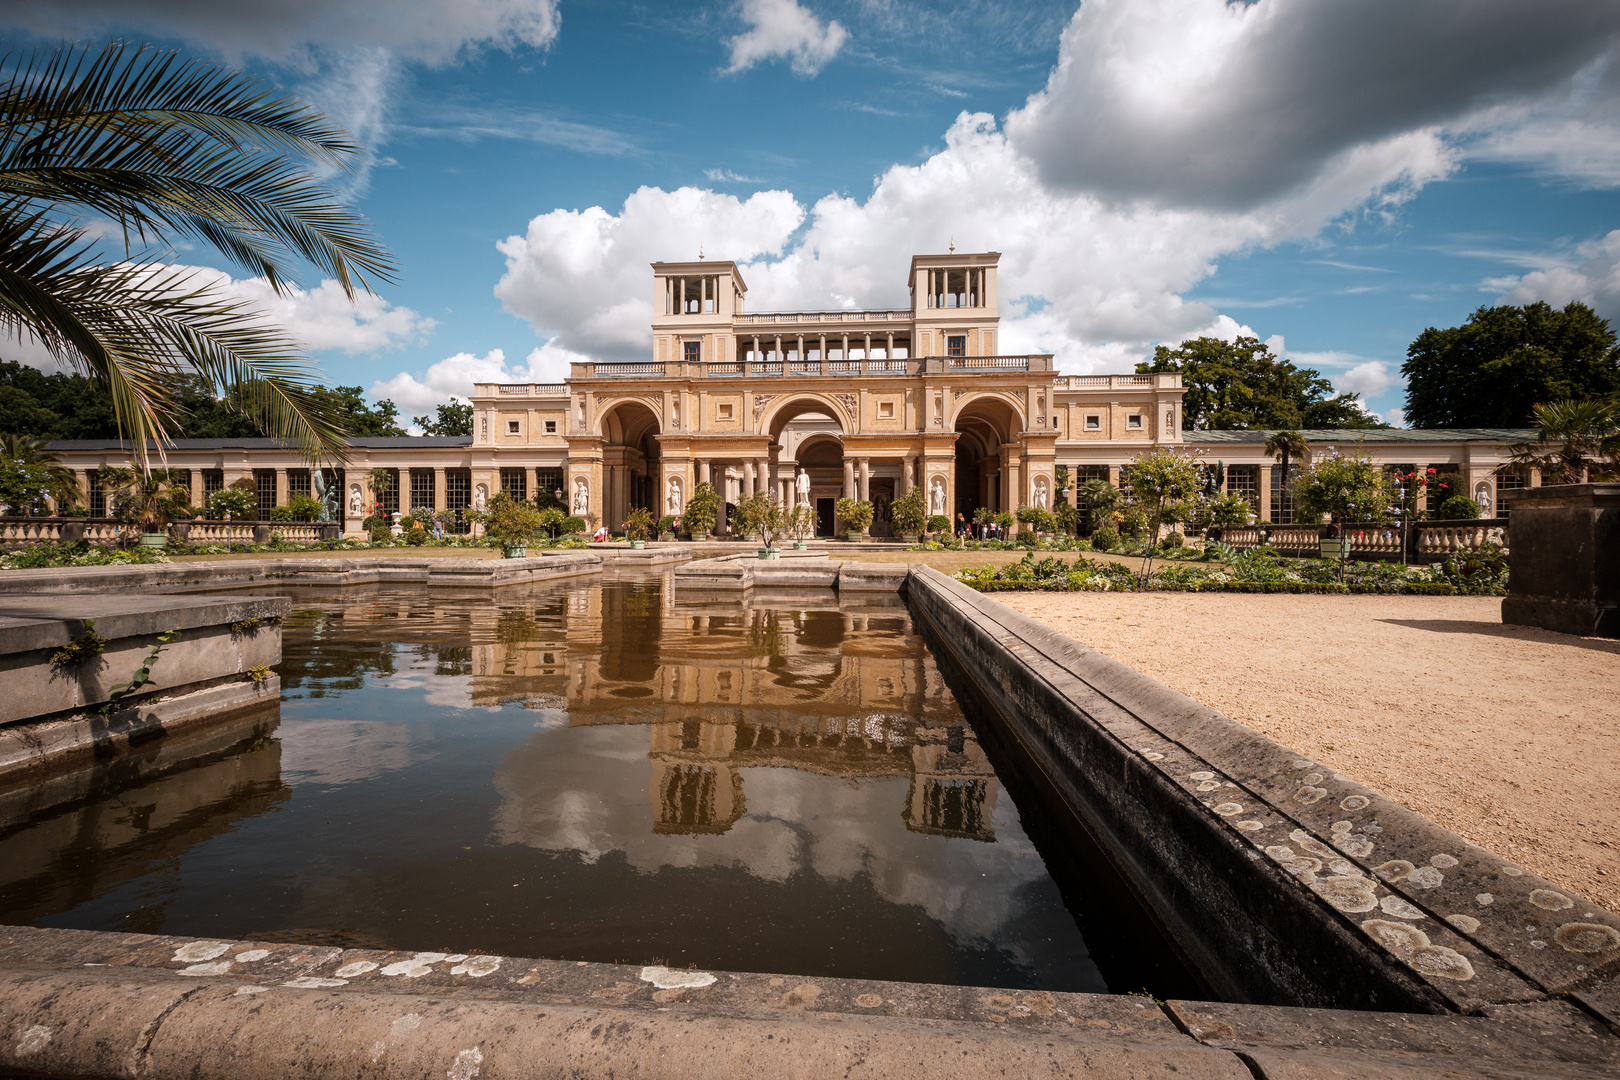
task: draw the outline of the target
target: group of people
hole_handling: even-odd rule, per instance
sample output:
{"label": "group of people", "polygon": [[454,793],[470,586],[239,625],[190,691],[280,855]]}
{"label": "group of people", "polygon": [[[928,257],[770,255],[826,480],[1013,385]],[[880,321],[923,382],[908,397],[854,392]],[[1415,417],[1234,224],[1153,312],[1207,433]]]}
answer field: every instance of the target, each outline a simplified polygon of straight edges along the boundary
{"label": "group of people", "polygon": [[975,538],[980,540],[997,539],[1004,539],[1007,531],[993,519],[983,523],[976,523],[969,520],[964,513],[959,512],[956,516],[955,527],[955,534],[958,540],[971,539]]}

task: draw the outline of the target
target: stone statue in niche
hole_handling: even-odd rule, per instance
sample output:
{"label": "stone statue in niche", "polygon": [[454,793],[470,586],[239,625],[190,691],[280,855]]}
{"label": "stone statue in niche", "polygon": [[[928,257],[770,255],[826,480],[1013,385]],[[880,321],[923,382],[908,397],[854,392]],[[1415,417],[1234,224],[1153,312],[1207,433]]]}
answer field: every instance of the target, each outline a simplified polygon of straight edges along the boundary
{"label": "stone statue in niche", "polygon": [[929,502],[931,515],[946,515],[946,492],[945,483],[942,477],[936,475],[932,480],[930,486],[930,498]]}
{"label": "stone statue in niche", "polygon": [[1174,409],[1167,409],[1165,420],[1165,427],[1167,431],[1174,430]]}
{"label": "stone statue in niche", "polygon": [[810,506],[810,497],[811,481],[806,471],[802,468],[798,471],[795,481],[795,488],[797,496],[797,503],[802,506]]}
{"label": "stone statue in niche", "polygon": [[349,507],[349,514],[353,517],[360,517],[363,512],[363,494],[360,484],[352,484],[350,488]]}
{"label": "stone statue in niche", "polygon": [[680,430],[680,401],[679,396],[672,398],[671,409],[671,430]]}
{"label": "stone statue in niche", "polygon": [[1474,500],[1479,507],[1481,517],[1489,517],[1493,515],[1493,495],[1491,481],[1481,481],[1475,486]]}
{"label": "stone statue in niche", "polygon": [[681,515],[683,508],[681,481],[678,477],[671,476],[668,481],[666,504],[666,515],[677,517]]}
{"label": "stone statue in niche", "polygon": [[1033,497],[1035,507],[1041,509],[1047,509],[1049,500],[1048,483],[1047,479],[1044,475],[1036,478]]}
{"label": "stone statue in niche", "polygon": [[480,483],[475,487],[473,499],[473,508],[479,511],[483,511],[486,507],[488,500],[488,490],[485,484]]}
{"label": "stone statue in niche", "polygon": [[588,513],[589,507],[588,482],[585,477],[576,477],[572,505],[573,515],[581,517]]}

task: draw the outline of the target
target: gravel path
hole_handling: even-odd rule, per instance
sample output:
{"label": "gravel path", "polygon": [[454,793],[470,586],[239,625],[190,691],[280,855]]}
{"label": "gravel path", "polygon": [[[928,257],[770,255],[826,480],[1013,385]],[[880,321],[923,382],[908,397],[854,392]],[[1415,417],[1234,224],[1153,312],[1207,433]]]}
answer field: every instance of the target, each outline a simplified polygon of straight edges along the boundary
{"label": "gravel path", "polygon": [[1617,912],[1620,905],[1620,641],[1574,637],[1500,623],[1500,599],[1475,597],[1309,596],[1213,594],[999,593],[995,598],[1354,778],[1466,837]]}

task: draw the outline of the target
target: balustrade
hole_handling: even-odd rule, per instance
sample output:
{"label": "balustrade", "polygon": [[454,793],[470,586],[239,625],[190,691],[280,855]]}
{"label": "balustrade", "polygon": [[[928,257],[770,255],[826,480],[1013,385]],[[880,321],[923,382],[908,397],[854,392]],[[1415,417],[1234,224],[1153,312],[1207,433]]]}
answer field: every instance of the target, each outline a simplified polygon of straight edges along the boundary
{"label": "balustrade", "polygon": [[1415,547],[1420,560],[1440,560],[1458,552],[1478,549],[1489,543],[1507,546],[1507,527],[1500,521],[1485,519],[1478,522],[1448,523],[1426,523],[1416,526],[1417,536]]}

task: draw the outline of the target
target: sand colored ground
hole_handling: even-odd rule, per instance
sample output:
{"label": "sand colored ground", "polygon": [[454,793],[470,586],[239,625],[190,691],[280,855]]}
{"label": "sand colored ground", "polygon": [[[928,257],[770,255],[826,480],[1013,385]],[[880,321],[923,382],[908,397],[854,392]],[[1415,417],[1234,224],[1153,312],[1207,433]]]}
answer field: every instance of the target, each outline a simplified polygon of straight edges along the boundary
{"label": "sand colored ground", "polygon": [[1463,836],[1615,911],[1620,908],[1620,641],[1573,637],[1501,624],[1499,598],[1196,594],[1000,593],[995,598],[1403,803]]}

